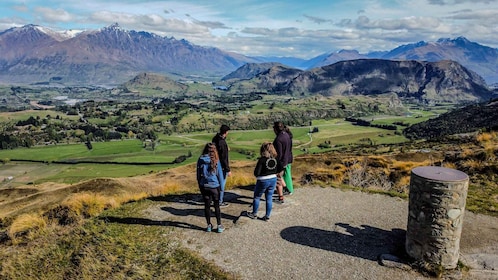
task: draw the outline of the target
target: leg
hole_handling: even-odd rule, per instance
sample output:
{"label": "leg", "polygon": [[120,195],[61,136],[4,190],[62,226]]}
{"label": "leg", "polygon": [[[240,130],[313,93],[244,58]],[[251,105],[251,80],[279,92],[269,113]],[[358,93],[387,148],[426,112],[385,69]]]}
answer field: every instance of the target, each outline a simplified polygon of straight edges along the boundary
{"label": "leg", "polygon": [[292,195],[293,191],[294,193],[293,186],[291,171],[291,164],[288,164],[284,170],[283,179],[288,190]]}
{"label": "leg", "polygon": [[220,198],[219,200],[220,194],[220,188],[213,188],[212,191],[212,195],[214,199],[214,203],[215,215],[217,222],[218,225],[221,225],[221,219],[220,202]]}
{"label": "leg", "polygon": [[227,174],[224,170],[222,173],[222,182],[220,182],[220,199],[219,197],[220,204],[223,204],[224,200],[224,194],[226,182]]}
{"label": "leg", "polygon": [[267,185],[265,190],[266,208],[266,215],[264,215],[268,218],[270,218],[271,213],[272,209],[272,198],[276,185],[277,178],[271,178],[273,179],[264,180],[266,181],[265,184]]}
{"label": "leg", "polygon": [[211,195],[210,191],[205,188],[203,188],[201,189],[204,202],[204,212],[207,224],[210,225],[211,223],[210,218],[211,220],[211,205],[210,207],[211,201]]}
{"label": "leg", "polygon": [[254,190],[253,205],[253,215],[256,215],[257,213],[259,208],[260,200],[264,192],[264,181],[257,180]]}
{"label": "leg", "polygon": [[284,186],[285,188],[285,183],[282,177],[283,176],[283,172],[277,174],[277,180],[276,187],[277,193],[279,197],[279,201],[282,202],[284,200],[283,191]]}

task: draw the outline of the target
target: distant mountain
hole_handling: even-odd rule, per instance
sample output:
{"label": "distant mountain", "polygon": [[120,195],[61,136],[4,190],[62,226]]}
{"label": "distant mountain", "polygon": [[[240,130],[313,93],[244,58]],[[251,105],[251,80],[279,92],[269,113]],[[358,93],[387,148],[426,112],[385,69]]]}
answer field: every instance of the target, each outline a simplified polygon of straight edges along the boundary
{"label": "distant mountain", "polygon": [[296,68],[302,69],[306,69],[307,68],[306,64],[310,61],[306,59],[297,58],[293,57],[281,57],[271,56],[267,57],[261,56],[257,56],[253,57],[250,57],[255,60],[256,63],[278,63]]}
{"label": "distant mountain", "polygon": [[[244,81],[235,82],[230,86],[238,91],[266,92],[273,94],[310,95],[318,94],[326,96],[363,95],[375,95],[389,93],[395,93],[400,97],[428,103],[437,102],[451,102],[455,103],[470,102],[477,102],[491,99],[496,95],[487,88],[486,84],[480,76],[453,61],[428,62],[412,61],[397,61],[374,59],[353,60],[341,61],[333,64],[304,71],[279,65],[270,67],[265,71],[258,69],[259,73],[247,81],[248,76],[244,77]],[[241,71],[244,66],[235,72]]]}
{"label": "distant mountain", "polygon": [[477,104],[473,104],[441,115],[438,117],[421,123],[415,124],[405,129],[403,133],[409,138],[416,139],[438,139],[450,135],[475,132],[483,129],[496,131],[498,128],[498,100],[493,100],[491,101]]}
{"label": "distant mountain", "polygon": [[141,73],[129,81],[118,87],[122,88],[131,92],[146,91],[160,91],[161,94],[168,93],[178,94],[179,93],[185,93],[189,87],[186,85],[178,82],[165,76],[153,73]]}
{"label": "distant mountain", "polygon": [[9,83],[25,83],[46,82],[55,80],[65,84],[85,84],[110,85],[123,83],[141,72],[154,72],[167,74],[208,76],[213,79],[227,74],[244,64],[253,60],[241,55],[225,52],[219,49],[203,47],[194,45],[185,40],[179,40],[159,36],[148,32],[125,31],[116,24],[99,30],[81,32],[71,37],[62,36],[45,28],[33,25],[16,28],[12,28],[0,33],[0,82]]}
{"label": "distant mountain", "polygon": [[455,39],[440,39],[436,42],[426,42],[422,41],[413,44],[403,45],[387,52],[374,52],[366,54],[361,54],[354,50],[348,51],[344,50],[331,54],[311,67],[311,68],[325,66],[340,61],[366,58],[396,60],[412,60],[434,62],[445,60],[452,60],[458,62],[467,68],[477,73],[484,78],[488,84],[498,83],[498,50],[472,42],[463,37],[459,37]]}
{"label": "distant mountain", "polygon": [[248,63],[243,65],[233,72],[225,76],[221,79],[222,81],[239,80],[246,80],[251,79],[273,67],[276,66],[287,67],[281,63],[275,62],[265,62],[263,63]]}
{"label": "distant mountain", "polygon": [[115,24],[98,30],[56,32],[44,27],[33,25],[11,28],[0,33],[0,83],[9,84],[29,84],[58,83],[64,85],[103,85],[114,86],[125,82],[142,72],[152,72],[167,75],[174,78],[189,77],[193,79],[214,81],[234,71],[246,63],[264,63],[275,62],[302,70],[309,70],[347,60],[367,59],[412,60],[434,62],[445,60],[453,60],[482,76],[488,84],[498,83],[498,50],[472,42],[462,37],[454,39],[441,39],[436,42],[422,42],[400,46],[392,50],[374,52],[362,54],[354,50],[346,50],[318,56],[308,60],[290,57],[250,57],[210,47],[197,46],[185,40],[165,37],[142,31],[125,30]]}

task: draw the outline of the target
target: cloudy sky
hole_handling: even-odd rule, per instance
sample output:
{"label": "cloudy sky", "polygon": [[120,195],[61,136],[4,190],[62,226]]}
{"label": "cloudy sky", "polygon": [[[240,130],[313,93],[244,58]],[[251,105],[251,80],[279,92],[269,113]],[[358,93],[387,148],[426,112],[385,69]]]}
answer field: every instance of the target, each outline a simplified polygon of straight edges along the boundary
{"label": "cloudy sky", "polygon": [[124,29],[151,32],[163,36],[187,40],[197,45],[218,47],[224,50],[237,52],[245,55],[288,56],[307,58],[344,49],[354,49],[363,53],[379,50],[389,50],[403,44],[463,36],[472,41],[491,47],[498,48],[498,0],[308,0],[178,0],[174,1],[156,0],[89,0],[79,1],[57,0],[1,0],[0,13],[0,30],[28,24],[40,25],[56,30],[82,30],[97,29],[117,23]]}

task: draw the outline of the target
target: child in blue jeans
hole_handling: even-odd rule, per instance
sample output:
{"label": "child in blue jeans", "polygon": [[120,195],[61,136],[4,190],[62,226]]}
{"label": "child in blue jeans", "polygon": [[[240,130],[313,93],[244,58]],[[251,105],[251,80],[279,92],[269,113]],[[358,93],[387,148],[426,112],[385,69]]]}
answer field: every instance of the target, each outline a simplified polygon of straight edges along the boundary
{"label": "child in blue jeans", "polygon": [[261,197],[265,193],[266,207],[266,215],[260,219],[268,221],[270,218],[272,207],[272,198],[277,182],[277,177],[278,163],[276,159],[277,153],[272,143],[270,142],[264,142],[260,149],[260,158],[259,158],[254,171],[254,175],[256,176],[257,180],[254,190],[253,207],[253,211],[247,213],[247,216],[252,219],[256,219]]}

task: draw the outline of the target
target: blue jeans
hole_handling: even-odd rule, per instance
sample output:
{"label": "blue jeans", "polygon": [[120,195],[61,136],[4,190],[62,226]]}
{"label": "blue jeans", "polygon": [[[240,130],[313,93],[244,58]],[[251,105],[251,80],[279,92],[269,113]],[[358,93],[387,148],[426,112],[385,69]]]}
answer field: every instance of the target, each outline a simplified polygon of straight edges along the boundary
{"label": "blue jeans", "polygon": [[227,172],[223,171],[222,173],[220,185],[220,199],[219,201],[221,205],[224,201],[224,196],[225,188],[227,177]]}
{"label": "blue jeans", "polygon": [[253,214],[256,215],[257,213],[262,195],[265,194],[266,206],[266,217],[270,218],[272,207],[272,197],[276,186],[277,178],[275,177],[269,179],[261,180],[257,180],[254,191],[253,208]]}

